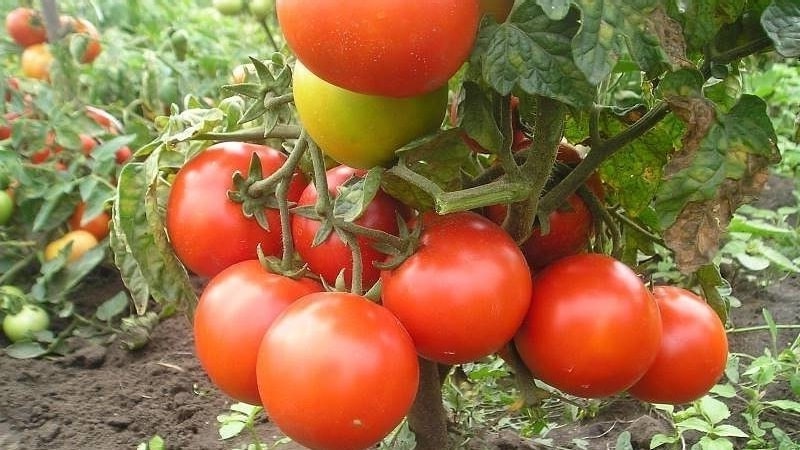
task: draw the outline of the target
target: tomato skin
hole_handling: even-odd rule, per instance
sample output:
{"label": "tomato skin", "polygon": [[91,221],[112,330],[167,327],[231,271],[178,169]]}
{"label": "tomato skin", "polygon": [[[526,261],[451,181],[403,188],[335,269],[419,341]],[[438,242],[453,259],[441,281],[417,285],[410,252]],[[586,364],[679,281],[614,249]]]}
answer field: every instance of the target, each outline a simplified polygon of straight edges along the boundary
{"label": "tomato skin", "polygon": [[656,286],[653,290],[653,294],[658,304],[663,326],[663,335],[659,352],[655,360],[643,377],[628,391],[631,395],[643,401],[676,405],[693,401],[705,395],[721,377],[725,369],[728,355],[728,341],[723,323],[710,306],[701,298],[692,292],[679,287],[669,286]]}
{"label": "tomato skin", "polygon": [[49,327],[50,323],[49,315],[44,309],[37,305],[31,304],[25,304],[20,311],[15,314],[9,314],[4,317],[2,324],[3,331],[8,339],[12,342],[16,342],[24,340],[31,340],[34,333],[45,330]]}
{"label": "tomato skin", "polygon": [[[185,164],[178,172],[173,183],[167,204],[166,221],[167,232],[176,255],[190,271],[209,278],[237,262],[257,258],[257,247],[260,243],[265,254],[278,256],[282,249],[280,220],[278,211],[270,208],[266,212],[269,231],[262,229],[255,219],[244,217],[240,204],[229,201],[227,191],[233,187],[231,179],[235,170],[247,175],[252,154],[256,153],[260,158],[264,177],[278,170],[286,159],[285,155],[274,149],[262,145],[234,142],[224,142],[212,146]],[[305,181],[297,175],[289,187],[289,201],[296,201],[305,185]]]}
{"label": "tomato skin", "polygon": [[420,355],[430,360],[448,364],[457,364],[476,360],[495,352],[512,339],[528,308],[531,296],[531,275],[524,257],[512,239],[497,225],[477,214],[466,212],[427,218],[420,239],[420,246],[415,253],[398,267],[381,274],[383,304],[399,318],[412,337]]}
{"label": "tomato skin", "polygon": [[85,202],[80,202],[76,207],[73,213],[68,220],[68,224],[71,230],[84,230],[90,232],[99,241],[105,238],[109,233],[109,226],[110,216],[107,212],[103,211],[99,214],[87,220],[83,217],[85,210]]}
{"label": "tomato skin", "polygon": [[[323,278],[328,283],[333,285],[340,271],[345,268],[345,281],[350,287],[352,276],[352,253],[350,249],[334,231],[324,242],[317,246],[312,246],[316,234],[321,227],[321,222],[297,215],[292,217],[292,230],[296,251],[308,265],[309,269]],[[402,204],[380,190],[365,210],[363,215],[353,222],[359,225],[397,235],[398,230],[396,215]],[[380,278],[380,271],[372,263],[385,260],[385,255],[372,247],[372,241],[360,235],[357,239],[362,255],[363,268],[362,273],[362,282],[365,287],[373,285]],[[327,171],[326,175],[329,193],[334,199],[338,192],[337,188],[353,176],[364,177],[365,171],[344,166],[338,166]],[[317,190],[313,184],[308,184],[297,202],[298,206],[314,205],[317,199]]]}
{"label": "tomato skin", "polygon": [[444,86],[467,58],[473,46],[480,17],[477,0],[432,0],[421,2],[402,0],[276,0],[276,6],[279,23],[289,46],[310,70],[328,82],[352,91],[375,95],[394,97],[416,96],[434,91]]}
{"label": "tomato skin", "polygon": [[50,67],[54,58],[47,44],[43,43],[39,44],[34,44],[25,48],[21,57],[21,61],[22,71],[26,76],[44,81],[49,80]]}
{"label": "tomato skin", "polygon": [[319,284],[308,278],[297,280],[265,271],[258,260],[249,260],[234,264],[213,277],[203,291],[195,311],[193,327],[195,350],[198,359],[211,380],[218,388],[234,399],[250,404],[257,405],[261,403],[256,378],[256,362],[260,345],[265,333],[276,317],[290,304],[302,296],[323,290]]}
{"label": "tomato skin", "polygon": [[43,19],[37,10],[24,7],[19,7],[8,13],[6,17],[6,31],[11,38],[19,45],[23,47],[28,47],[32,45],[44,43],[47,39],[46,30],[44,26]]}
{"label": "tomato skin", "polygon": [[394,151],[417,138],[437,130],[441,125],[447,106],[447,86],[425,95],[401,99],[361,94],[340,88],[319,78],[298,62],[294,67],[293,82],[294,98],[300,120],[310,136],[328,156],[345,165],[356,168],[368,168],[389,163],[394,159]]}
{"label": "tomato skin", "polygon": [[98,245],[98,241],[96,237],[88,231],[79,229],[68,232],[63,236],[49,243],[44,250],[44,259],[47,261],[54,259],[58,256],[62,249],[72,242],[70,252],[67,258],[67,262],[73,262],[79,259],[88,251]]}
{"label": "tomato skin", "polygon": [[11,195],[5,190],[0,190],[0,226],[4,225],[9,222],[12,216],[14,209],[14,201]]}
{"label": "tomato skin", "polygon": [[661,341],[662,329],[658,308],[650,292],[632,270],[620,262],[608,256],[596,254],[583,254],[566,257],[544,268],[534,279],[534,287],[529,311],[514,340],[520,356],[535,377],[564,392],[581,397],[599,398],[617,394],[629,388],[641,378],[655,359]]}
{"label": "tomato skin", "polygon": [[302,445],[315,449],[338,450],[360,450],[375,444],[400,423],[409,410],[415,398],[419,381],[419,365],[413,342],[396,317],[383,307],[354,294],[338,292],[324,292],[305,296],[293,303],[275,320],[262,341],[257,362],[257,377],[261,399],[270,418],[288,436]]}

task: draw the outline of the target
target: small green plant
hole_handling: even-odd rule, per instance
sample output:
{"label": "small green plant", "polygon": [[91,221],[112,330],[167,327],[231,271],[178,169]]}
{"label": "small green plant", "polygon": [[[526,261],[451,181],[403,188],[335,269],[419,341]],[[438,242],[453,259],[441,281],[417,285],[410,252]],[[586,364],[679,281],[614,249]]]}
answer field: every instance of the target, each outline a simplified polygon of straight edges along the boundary
{"label": "small green plant", "polygon": [[241,435],[246,430],[250,435],[251,442],[242,444],[242,446],[233,448],[232,450],[267,450],[277,448],[281,445],[291,442],[291,439],[285,437],[277,440],[271,444],[263,442],[259,437],[256,431],[255,426],[260,417],[263,413],[264,409],[260,406],[250,405],[242,402],[231,405],[228,412],[221,414],[216,419],[220,423],[219,434],[221,440],[228,440]]}
{"label": "small green plant", "polygon": [[137,446],[136,450],[166,450],[165,441],[160,436],[156,434],[146,442],[142,442]]}

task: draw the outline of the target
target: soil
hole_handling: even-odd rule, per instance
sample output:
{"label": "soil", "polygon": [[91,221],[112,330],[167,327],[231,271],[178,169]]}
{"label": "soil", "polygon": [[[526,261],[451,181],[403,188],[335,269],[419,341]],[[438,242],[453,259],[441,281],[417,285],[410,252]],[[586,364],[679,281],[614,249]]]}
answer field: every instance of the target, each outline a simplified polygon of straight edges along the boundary
{"label": "soil", "polygon": [[[187,318],[173,317],[158,324],[147,347],[137,351],[128,351],[115,344],[105,346],[85,343],[67,357],[35,360],[16,360],[0,354],[0,372],[4,380],[0,387],[0,450],[134,449],[157,433],[164,439],[167,448],[194,450],[243,448],[250,439],[246,434],[227,441],[219,440],[217,416],[229,408],[231,401],[214,388],[205,376],[192,352],[191,330]],[[577,442],[584,441],[586,449],[615,448],[619,434],[629,430],[634,449],[647,449],[653,434],[669,432],[669,425],[647,406],[626,397],[621,397],[606,403],[594,418],[552,430],[546,437],[560,448],[580,448]],[[734,284],[734,294],[744,304],[732,311],[732,323],[737,327],[763,325],[762,308],[769,309],[776,323],[800,324],[800,278],[794,276],[765,288],[743,281]],[[478,432],[468,445],[472,450],[515,450],[544,448],[507,430],[499,433]],[[759,355],[772,345],[769,332],[730,334],[731,351]],[[106,270],[106,276],[96,278],[85,287],[81,294],[89,302],[105,298],[122,287],[112,271]],[[274,425],[262,419],[257,425],[258,436],[273,443],[282,436]],[[769,417],[785,430],[800,430],[800,425],[794,417]],[[798,333],[786,330],[779,333],[778,344],[780,349],[792,342]],[[774,398],[793,398],[788,386],[778,385]],[[778,180],[772,192],[785,193],[786,182]],[[285,450],[304,449],[290,442],[276,447]],[[790,188],[788,196],[769,195],[769,206],[775,206],[775,197],[792,198]],[[0,346],[8,344],[0,338]]]}

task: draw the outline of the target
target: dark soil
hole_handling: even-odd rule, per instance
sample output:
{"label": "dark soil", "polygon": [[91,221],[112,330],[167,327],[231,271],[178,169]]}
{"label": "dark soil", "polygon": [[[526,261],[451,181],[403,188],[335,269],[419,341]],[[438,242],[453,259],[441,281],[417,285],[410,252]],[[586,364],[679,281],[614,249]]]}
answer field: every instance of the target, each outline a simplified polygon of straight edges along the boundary
{"label": "dark soil", "polygon": [[[130,352],[115,344],[104,346],[85,344],[67,357],[37,360],[15,360],[0,354],[0,450],[18,450],[131,449],[158,433],[166,442],[167,448],[192,450],[241,448],[248,440],[247,434],[226,442],[219,439],[217,416],[227,410],[231,402],[209,383],[192,352],[191,332],[188,321],[181,316],[163,321],[156,329],[149,344],[141,350]],[[628,398],[619,398],[607,403],[593,419],[553,430],[546,436],[562,448],[577,448],[574,439],[586,441],[590,449],[614,448],[619,433],[630,431],[634,448],[647,449],[653,434],[669,432],[669,426],[645,405]],[[794,277],[764,288],[745,282],[734,285],[734,295],[742,300],[743,306],[733,311],[732,322],[736,327],[763,325],[762,309],[767,307],[778,324],[800,324],[800,278]],[[470,448],[484,450],[512,450],[541,448],[507,431],[473,439]],[[731,334],[731,351],[759,355],[771,345],[769,333],[765,331]],[[109,276],[92,281],[81,294],[89,301],[106,298],[121,286],[111,271]],[[282,436],[272,424],[263,421],[257,427],[259,436],[272,442]],[[787,431],[800,429],[800,423],[786,423],[793,418],[770,417]],[[782,331],[778,340],[779,348],[785,347],[797,336],[796,332]],[[778,386],[777,398],[793,398],[786,386]],[[277,448],[291,450],[304,448],[293,444],[286,444]]]}

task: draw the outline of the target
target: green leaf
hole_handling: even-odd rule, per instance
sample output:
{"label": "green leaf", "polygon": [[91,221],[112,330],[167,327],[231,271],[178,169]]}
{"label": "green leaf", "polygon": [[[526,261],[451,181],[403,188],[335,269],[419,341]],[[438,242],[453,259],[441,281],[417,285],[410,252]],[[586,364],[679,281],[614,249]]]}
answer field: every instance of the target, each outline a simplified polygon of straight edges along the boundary
{"label": "green leaf", "polygon": [[715,439],[708,436],[703,436],[698,443],[701,450],[733,450],[733,444],[728,440],[723,438],[719,438]]}
{"label": "green leaf", "polygon": [[713,425],[704,419],[699,417],[690,417],[686,419],[676,423],[675,425],[678,430],[693,430],[701,432],[706,434],[710,433],[713,429]]}
{"label": "green leaf", "polygon": [[681,23],[686,41],[690,49],[699,50],[709,44],[720,29],[724,24],[734,22],[743,12],[746,2],[739,0],[672,0],[668,3],[668,11],[670,15]]}
{"label": "green leaf", "polygon": [[765,401],[764,404],[775,407],[782,410],[800,414],[800,402],[784,399],[782,400]]}
{"label": "green leaf", "polygon": [[104,302],[98,307],[95,313],[96,318],[101,321],[108,321],[117,316],[127,311],[129,303],[129,299],[126,293],[121,291]]}
{"label": "green leaf", "polygon": [[373,199],[380,189],[381,179],[383,168],[372,168],[364,177],[353,177],[348,180],[340,187],[338,195],[334,198],[334,215],[348,222],[353,222],[363,215],[370,203]]}
{"label": "green leaf", "polygon": [[470,82],[465,82],[462,88],[464,99],[459,105],[459,110],[460,128],[465,131],[467,135],[478,143],[482,148],[491,152],[499,151],[503,143],[503,135],[496,122],[492,112],[492,104],[491,99],[486,96],[484,92],[477,84]]}
{"label": "green leaf", "polygon": [[721,424],[714,428],[714,435],[722,437],[734,437],[747,438],[750,436],[740,429],[732,425],[725,424]]}
{"label": "green leaf", "polygon": [[720,384],[716,385],[711,389],[710,393],[711,393],[724,398],[734,398],[737,394],[736,389],[732,384],[727,383],[725,384]]}
{"label": "green leaf", "polygon": [[592,0],[576,0],[577,4],[582,13],[581,26],[572,43],[572,54],[577,65],[586,76],[590,83],[598,85],[609,75],[623,51],[624,38],[636,43],[649,42],[653,47],[658,45],[658,39],[647,31],[647,16],[658,4],[657,0],[622,0],[613,2]]}
{"label": "green leaf", "polygon": [[635,450],[631,442],[631,433],[626,430],[619,434],[618,438],[617,438],[615,450]]}
{"label": "green leaf", "polygon": [[31,290],[36,294],[37,298],[52,297],[64,297],[72,290],[106,258],[106,246],[98,245],[85,252],[78,260],[67,262],[63,259],[70,250],[72,243],[62,250],[59,258],[44,263],[41,268],[41,275],[36,279],[36,283]]}
{"label": "green leaf", "polygon": [[778,266],[782,271],[796,273],[800,273],[800,267],[778,250],[771,247],[761,241],[757,241],[757,247],[759,252],[768,260]]}
{"label": "green leaf", "polygon": [[795,0],[773,0],[771,4],[765,9],[761,17],[761,22],[764,29],[774,43],[776,51],[783,56],[787,58],[794,58],[800,56],[800,4]]}
{"label": "green leaf", "polygon": [[225,440],[232,438],[239,435],[244,429],[246,425],[244,422],[235,421],[231,421],[223,424],[219,429],[219,433],[220,439]]}
{"label": "green leaf", "polygon": [[721,401],[709,396],[704,396],[697,402],[701,413],[713,424],[717,424],[730,417],[731,413],[727,405]]}
{"label": "green leaf", "polygon": [[570,0],[537,0],[536,2],[542,9],[545,14],[552,20],[561,20],[568,14],[571,2]]}
{"label": "green leaf", "polygon": [[150,297],[150,292],[149,287],[137,260],[128,251],[127,239],[124,233],[117,232],[118,228],[113,222],[110,223],[109,244],[113,254],[115,264],[119,270],[122,279],[131,296],[131,300],[138,314],[143,314],[146,312]]}
{"label": "green leaf", "polygon": [[163,439],[159,435],[155,435],[147,442],[147,450],[165,450],[165,443]]}
{"label": "green leaf", "polygon": [[12,344],[5,348],[5,351],[8,356],[17,359],[30,359],[39,357],[47,354],[47,350],[38,342],[25,341],[21,341]]}
{"label": "green leaf", "polygon": [[680,440],[680,436],[669,436],[659,433],[652,437],[649,445],[649,449],[654,449],[667,444],[674,444]]}
{"label": "green leaf", "polygon": [[577,29],[577,14],[571,13],[559,21],[550,21],[539,7],[530,2],[520,4],[513,14],[513,21],[484,29],[485,33],[481,38],[472,59],[482,63],[482,74],[487,83],[501,94],[507,95],[516,88],[532,95],[541,95],[555,99],[571,106],[582,107],[590,105],[595,98],[596,90],[572,59],[570,42]]}

